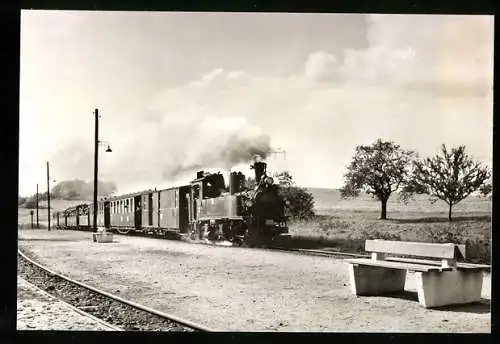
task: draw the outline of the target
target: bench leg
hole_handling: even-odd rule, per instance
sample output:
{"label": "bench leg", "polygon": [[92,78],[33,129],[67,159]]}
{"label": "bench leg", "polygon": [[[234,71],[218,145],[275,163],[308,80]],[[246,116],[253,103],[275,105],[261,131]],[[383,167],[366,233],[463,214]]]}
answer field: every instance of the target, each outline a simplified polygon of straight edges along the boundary
{"label": "bench leg", "polygon": [[453,271],[435,272],[416,272],[416,280],[419,302],[421,305],[427,308],[449,305],[470,303],[480,301],[483,279],[483,273],[480,271],[454,270]]}
{"label": "bench leg", "polygon": [[349,264],[349,275],[352,293],[356,295],[379,295],[393,292],[402,291],[404,290],[406,275],[406,270],[391,269],[387,268],[370,266]]}

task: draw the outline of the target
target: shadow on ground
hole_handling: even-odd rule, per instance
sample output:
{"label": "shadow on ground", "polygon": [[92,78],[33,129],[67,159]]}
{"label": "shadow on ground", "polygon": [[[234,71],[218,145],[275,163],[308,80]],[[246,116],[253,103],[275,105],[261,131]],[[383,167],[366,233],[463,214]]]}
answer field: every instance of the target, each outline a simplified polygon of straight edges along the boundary
{"label": "shadow on ground", "polygon": [[[468,304],[458,305],[452,305],[432,308],[432,310],[440,311],[457,312],[468,313],[483,314],[490,313],[490,307],[491,301],[487,299],[481,298],[482,299],[478,302]],[[402,299],[415,302],[418,302],[418,293],[414,291],[406,291],[400,292],[383,295],[386,297],[393,298]]]}

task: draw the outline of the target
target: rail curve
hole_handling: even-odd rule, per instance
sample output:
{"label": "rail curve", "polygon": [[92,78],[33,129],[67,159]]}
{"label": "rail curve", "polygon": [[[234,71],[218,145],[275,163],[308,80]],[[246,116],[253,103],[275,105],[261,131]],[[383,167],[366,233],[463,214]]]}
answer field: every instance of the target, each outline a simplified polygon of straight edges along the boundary
{"label": "rail curve", "polygon": [[124,299],[120,297],[78,281],[72,279],[62,274],[56,272],[44,266],[28,257],[18,247],[18,254],[28,262],[51,275],[78,286],[118,302],[148,313],[153,314],[161,318],[199,332],[217,332],[215,330],[205,326],[179,317],[174,315],[165,313],[131,301]]}

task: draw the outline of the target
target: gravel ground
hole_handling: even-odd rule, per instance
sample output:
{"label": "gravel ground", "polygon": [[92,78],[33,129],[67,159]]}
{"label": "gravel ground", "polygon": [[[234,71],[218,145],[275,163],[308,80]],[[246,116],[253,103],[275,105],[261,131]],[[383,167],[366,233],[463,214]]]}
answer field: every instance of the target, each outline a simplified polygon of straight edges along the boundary
{"label": "gravel ground", "polygon": [[197,322],[216,329],[228,331],[322,331],[369,332],[490,332],[490,276],[485,274],[481,303],[443,308],[439,310],[426,309],[418,305],[414,281],[410,273],[407,278],[405,295],[394,297],[356,297],[350,293],[347,264],[337,259],[266,250],[198,245],[174,241],[138,237],[116,236],[113,243],[99,244],[92,242],[91,233],[68,231],[19,230],[19,245],[23,251],[55,271],[138,303]]}
{"label": "gravel ground", "polygon": [[57,299],[18,276],[17,283],[18,287],[17,300],[17,330],[67,330],[96,331],[110,331],[115,330],[110,327],[89,317],[77,312],[71,308],[65,303]]}
{"label": "gravel ground", "polygon": [[39,288],[46,291],[53,296],[97,318],[105,321],[121,330],[138,331],[171,331],[176,332],[193,331],[169,320],[136,308],[82,287],[57,276],[52,275],[27,261],[18,254],[18,274],[27,281]]}

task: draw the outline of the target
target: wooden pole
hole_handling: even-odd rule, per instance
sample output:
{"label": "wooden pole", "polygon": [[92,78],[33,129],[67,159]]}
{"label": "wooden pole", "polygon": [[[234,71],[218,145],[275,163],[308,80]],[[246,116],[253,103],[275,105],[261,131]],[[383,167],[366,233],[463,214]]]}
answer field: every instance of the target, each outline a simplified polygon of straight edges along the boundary
{"label": "wooden pole", "polygon": [[47,198],[48,204],[47,208],[48,212],[48,231],[50,231],[51,220],[50,219],[50,185],[49,168],[49,164],[48,160],[46,164],[47,166]]}
{"label": "wooden pole", "polygon": [[32,209],[30,212],[31,218],[31,227],[33,230],[34,225],[33,221],[33,217],[34,213]]}
{"label": "wooden pole", "polygon": [[94,152],[94,181],[93,204],[93,232],[97,232],[97,210],[96,212],[97,206],[98,184],[98,143],[99,145],[98,137],[98,133],[99,125],[98,120],[99,116],[98,113],[98,109],[95,109],[95,129]]}

